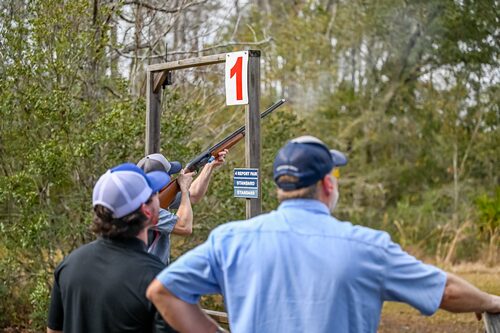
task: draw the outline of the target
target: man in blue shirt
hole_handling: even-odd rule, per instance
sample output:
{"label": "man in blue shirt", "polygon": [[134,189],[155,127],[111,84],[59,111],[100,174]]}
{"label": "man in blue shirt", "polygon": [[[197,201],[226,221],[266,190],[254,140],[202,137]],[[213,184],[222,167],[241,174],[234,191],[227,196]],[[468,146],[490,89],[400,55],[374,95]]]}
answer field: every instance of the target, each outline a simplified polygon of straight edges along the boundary
{"label": "man in blue shirt", "polygon": [[167,321],[180,332],[214,332],[221,331],[213,320],[205,316],[197,304],[201,295],[219,293],[223,294],[232,332],[377,332],[383,301],[395,301],[407,303],[426,315],[432,315],[439,307],[454,312],[500,312],[500,297],[484,293],[465,281],[436,267],[425,264],[406,253],[392,241],[387,233],[339,221],[330,215],[338,200],[338,167],[346,165],[347,160],[342,153],[330,149],[317,138],[306,136],[289,141],[277,154],[273,167],[280,203],[278,210],[244,221],[228,223],[213,230],[206,242],[187,253],[158,275],[148,288],[147,295]]}

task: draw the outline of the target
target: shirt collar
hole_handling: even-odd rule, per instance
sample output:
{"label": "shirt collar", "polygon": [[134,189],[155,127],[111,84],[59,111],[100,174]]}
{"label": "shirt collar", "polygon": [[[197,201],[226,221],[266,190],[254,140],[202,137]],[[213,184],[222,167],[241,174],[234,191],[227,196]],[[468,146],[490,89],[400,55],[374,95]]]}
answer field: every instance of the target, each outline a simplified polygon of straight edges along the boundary
{"label": "shirt collar", "polygon": [[110,244],[124,248],[132,249],[140,251],[144,251],[148,250],[146,245],[143,241],[138,238],[134,237],[130,238],[109,238],[103,237],[101,238],[105,243]]}
{"label": "shirt collar", "polygon": [[309,211],[313,211],[318,213],[330,215],[329,208],[325,204],[318,200],[314,199],[289,199],[284,201],[279,205],[278,210],[279,211],[283,209],[300,209]]}

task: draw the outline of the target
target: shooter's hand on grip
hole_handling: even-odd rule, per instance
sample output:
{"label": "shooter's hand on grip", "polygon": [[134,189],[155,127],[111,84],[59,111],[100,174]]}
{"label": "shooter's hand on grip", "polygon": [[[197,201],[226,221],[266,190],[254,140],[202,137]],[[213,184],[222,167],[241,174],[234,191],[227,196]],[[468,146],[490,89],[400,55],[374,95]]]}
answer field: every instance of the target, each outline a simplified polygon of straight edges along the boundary
{"label": "shooter's hand on grip", "polygon": [[217,157],[211,162],[208,164],[211,165],[213,169],[214,168],[218,167],[224,164],[226,156],[228,153],[228,149],[225,149],[220,152],[219,152]]}

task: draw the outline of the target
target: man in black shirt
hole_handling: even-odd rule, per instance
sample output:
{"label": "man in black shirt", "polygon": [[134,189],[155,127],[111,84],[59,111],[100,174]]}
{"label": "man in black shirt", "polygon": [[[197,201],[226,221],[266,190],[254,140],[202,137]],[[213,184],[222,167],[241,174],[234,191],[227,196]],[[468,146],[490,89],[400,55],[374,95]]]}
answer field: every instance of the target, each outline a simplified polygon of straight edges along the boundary
{"label": "man in black shirt", "polygon": [[100,238],[77,249],[68,255],[56,269],[50,304],[47,332],[96,333],[103,332],[172,332],[145,296],[147,286],[165,266],[156,256],[146,253],[147,229],[158,220],[159,202],[158,193],[170,180],[167,173],[159,171],[152,172],[147,174],[134,164],[126,163],[109,170],[101,176],[94,188],[93,195],[94,217],[92,229]]}

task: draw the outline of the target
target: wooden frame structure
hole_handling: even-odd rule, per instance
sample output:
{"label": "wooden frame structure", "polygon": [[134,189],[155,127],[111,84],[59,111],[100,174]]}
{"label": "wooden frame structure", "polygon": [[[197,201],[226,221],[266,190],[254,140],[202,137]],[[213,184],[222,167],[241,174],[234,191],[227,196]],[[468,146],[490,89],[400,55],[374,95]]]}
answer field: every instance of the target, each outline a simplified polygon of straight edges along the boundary
{"label": "wooden frame structure", "polygon": [[[227,57],[226,53],[192,58],[151,65],[147,66],[147,86],[146,137],[146,144],[145,151],[146,155],[160,152],[161,144],[160,136],[161,100],[164,84],[167,79],[169,72],[182,69],[204,66],[221,63],[225,63]],[[259,170],[259,182],[258,186],[261,190],[261,179],[260,175],[261,153],[260,114],[259,108],[260,100],[260,51],[256,50],[248,50],[249,61],[248,64],[248,104],[245,108],[245,159],[247,168],[255,168]],[[262,210],[261,201],[261,195],[259,192],[259,197],[254,199],[246,199],[246,218],[250,218],[260,214]]]}

